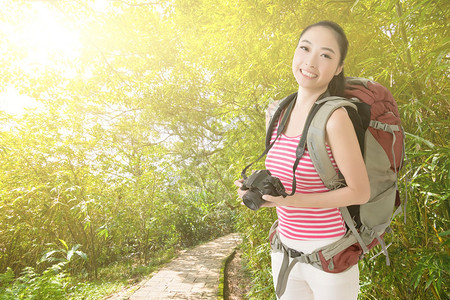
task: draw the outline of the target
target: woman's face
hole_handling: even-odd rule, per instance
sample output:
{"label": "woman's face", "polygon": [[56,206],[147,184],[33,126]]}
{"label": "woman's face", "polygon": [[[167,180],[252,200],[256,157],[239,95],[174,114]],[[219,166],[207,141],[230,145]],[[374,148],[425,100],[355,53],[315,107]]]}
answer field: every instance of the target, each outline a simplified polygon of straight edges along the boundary
{"label": "woman's face", "polygon": [[301,88],[315,92],[323,93],[328,87],[328,85],[334,76],[339,74],[342,70],[343,66],[340,62],[341,55],[337,39],[333,30],[322,26],[316,26],[307,30],[301,37],[293,58],[292,69],[295,78]]}

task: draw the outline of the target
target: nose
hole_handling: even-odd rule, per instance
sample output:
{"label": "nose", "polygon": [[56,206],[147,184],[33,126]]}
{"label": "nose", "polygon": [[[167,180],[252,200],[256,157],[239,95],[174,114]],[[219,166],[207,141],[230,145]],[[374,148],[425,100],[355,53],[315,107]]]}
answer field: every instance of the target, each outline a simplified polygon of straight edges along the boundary
{"label": "nose", "polygon": [[317,61],[315,55],[308,55],[306,59],[305,60],[305,65],[311,68],[316,68],[317,65]]}
{"label": "nose", "polygon": [[315,68],[316,66],[316,62],[313,58],[309,58],[305,63],[305,65],[311,68]]}

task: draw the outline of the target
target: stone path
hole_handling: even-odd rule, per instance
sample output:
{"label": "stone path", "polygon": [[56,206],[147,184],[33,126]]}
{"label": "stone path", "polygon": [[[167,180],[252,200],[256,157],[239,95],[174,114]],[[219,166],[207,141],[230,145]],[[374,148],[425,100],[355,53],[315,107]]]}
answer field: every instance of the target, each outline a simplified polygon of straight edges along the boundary
{"label": "stone path", "polygon": [[149,279],[143,281],[133,293],[128,292],[121,295],[117,295],[107,298],[109,300],[138,300],[149,299],[153,300],[164,299],[217,299],[219,294],[219,288],[221,277],[220,271],[226,258],[229,257],[241,241],[239,234],[233,233],[189,250],[183,253]]}

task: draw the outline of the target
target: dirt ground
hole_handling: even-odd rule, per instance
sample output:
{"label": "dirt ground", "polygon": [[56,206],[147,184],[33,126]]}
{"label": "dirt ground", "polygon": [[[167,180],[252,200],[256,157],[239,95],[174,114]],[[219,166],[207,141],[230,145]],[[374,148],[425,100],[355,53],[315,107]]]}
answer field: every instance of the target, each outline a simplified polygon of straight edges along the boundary
{"label": "dirt ground", "polygon": [[233,258],[226,267],[227,283],[228,288],[225,294],[225,300],[242,300],[249,299],[245,296],[250,288],[251,284],[251,280],[249,274],[245,270],[242,264],[242,254],[240,249],[238,248],[236,253]]}

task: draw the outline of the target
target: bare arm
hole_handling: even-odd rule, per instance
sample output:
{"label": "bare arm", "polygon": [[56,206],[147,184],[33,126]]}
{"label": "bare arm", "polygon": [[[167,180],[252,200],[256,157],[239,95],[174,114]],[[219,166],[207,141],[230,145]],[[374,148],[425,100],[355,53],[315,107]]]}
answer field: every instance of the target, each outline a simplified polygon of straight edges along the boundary
{"label": "bare arm", "polygon": [[285,198],[266,195],[262,197],[269,202],[264,206],[286,206],[326,208],[339,207],[357,204],[362,204],[367,202],[370,196],[370,186],[366,169],[352,123],[345,109],[337,109],[331,116],[326,127],[326,134],[327,141],[332,150],[334,158],[338,166],[346,181],[347,186],[339,189],[321,193],[304,194],[300,193]]}

